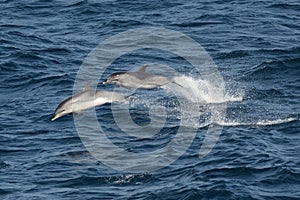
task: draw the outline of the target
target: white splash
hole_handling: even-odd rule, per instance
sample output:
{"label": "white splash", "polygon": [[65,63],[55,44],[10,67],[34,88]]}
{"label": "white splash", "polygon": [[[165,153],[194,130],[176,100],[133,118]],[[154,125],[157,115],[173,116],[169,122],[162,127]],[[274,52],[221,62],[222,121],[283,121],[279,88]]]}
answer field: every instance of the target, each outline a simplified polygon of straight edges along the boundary
{"label": "white splash", "polygon": [[[190,101],[194,103],[224,103],[229,102],[242,101],[244,97],[240,94],[236,95],[231,95],[220,91],[220,88],[216,87],[208,81],[206,80],[199,79],[195,79],[192,77],[183,75],[181,76],[174,77],[174,82],[175,82],[180,85],[172,84],[171,84],[161,87],[167,91],[172,92],[178,94],[182,97],[184,97]],[[182,87],[178,86],[181,85]]]}

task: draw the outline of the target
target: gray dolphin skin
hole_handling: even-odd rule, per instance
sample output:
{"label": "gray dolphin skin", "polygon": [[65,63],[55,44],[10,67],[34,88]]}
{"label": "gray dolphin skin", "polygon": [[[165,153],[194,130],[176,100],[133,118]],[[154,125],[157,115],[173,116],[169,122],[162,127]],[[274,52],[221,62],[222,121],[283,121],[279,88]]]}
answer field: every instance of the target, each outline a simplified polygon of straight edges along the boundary
{"label": "gray dolphin skin", "polygon": [[55,111],[55,114],[51,121],[53,121],[65,115],[72,113],[79,113],[84,110],[107,103],[115,102],[116,101],[120,101],[118,102],[125,100],[126,97],[119,93],[115,92],[106,91],[100,90],[93,90],[90,86],[90,82],[88,82],[82,92],[68,98],[59,104]]}
{"label": "gray dolphin skin", "polygon": [[183,87],[172,80],[170,78],[158,75],[151,74],[146,72],[146,67],[147,69],[148,65],[143,65],[141,68],[136,71],[130,72],[117,72],[110,75],[109,78],[102,84],[116,84],[116,85],[124,87],[128,89],[135,89],[139,88],[146,89],[150,89],[162,86],[171,83],[175,83],[181,87]]}

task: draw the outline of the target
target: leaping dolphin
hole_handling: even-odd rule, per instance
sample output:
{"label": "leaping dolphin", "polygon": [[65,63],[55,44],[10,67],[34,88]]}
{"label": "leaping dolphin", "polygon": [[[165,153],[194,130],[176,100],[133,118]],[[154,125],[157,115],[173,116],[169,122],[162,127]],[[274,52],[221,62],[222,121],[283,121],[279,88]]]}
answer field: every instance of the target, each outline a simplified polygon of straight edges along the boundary
{"label": "leaping dolphin", "polygon": [[121,101],[125,100],[126,97],[121,94],[117,92],[112,92],[100,90],[95,90],[90,87],[90,82],[88,82],[82,92],[68,98],[59,104],[55,111],[55,114],[51,121],[53,121],[65,115],[72,113],[79,113],[84,110],[97,106],[102,105],[106,103],[110,103],[116,101]]}
{"label": "leaping dolphin", "polygon": [[171,83],[175,83],[181,87],[183,87],[172,80],[170,78],[158,75],[151,74],[146,72],[146,67],[147,69],[148,65],[144,65],[136,71],[130,72],[117,72],[110,75],[109,78],[102,84],[116,84],[116,85],[124,87],[128,89],[135,89],[139,88],[146,89],[150,89],[162,86]]}

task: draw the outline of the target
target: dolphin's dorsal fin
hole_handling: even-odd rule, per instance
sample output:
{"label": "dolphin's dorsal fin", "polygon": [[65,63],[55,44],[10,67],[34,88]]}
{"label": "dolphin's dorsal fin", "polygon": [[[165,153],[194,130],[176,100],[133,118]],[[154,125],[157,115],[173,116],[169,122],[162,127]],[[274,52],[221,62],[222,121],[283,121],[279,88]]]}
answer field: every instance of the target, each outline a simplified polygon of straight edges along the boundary
{"label": "dolphin's dorsal fin", "polygon": [[91,81],[88,81],[83,89],[83,91],[86,91],[91,90],[90,83],[91,85]]}
{"label": "dolphin's dorsal fin", "polygon": [[149,66],[146,64],[145,64],[137,70],[140,72],[146,72],[146,68]]}

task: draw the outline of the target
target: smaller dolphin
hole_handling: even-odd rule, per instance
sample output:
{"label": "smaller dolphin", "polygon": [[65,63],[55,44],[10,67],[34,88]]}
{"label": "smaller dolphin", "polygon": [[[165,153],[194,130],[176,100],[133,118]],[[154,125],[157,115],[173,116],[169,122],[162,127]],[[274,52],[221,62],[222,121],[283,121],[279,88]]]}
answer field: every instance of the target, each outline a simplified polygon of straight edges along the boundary
{"label": "smaller dolphin", "polygon": [[91,89],[90,84],[90,82],[88,82],[82,92],[68,98],[59,104],[55,111],[55,114],[51,121],[53,121],[65,115],[72,113],[79,113],[84,110],[97,106],[102,105],[106,103],[110,103],[116,101],[122,101],[128,98],[119,93],[100,90],[95,90]]}
{"label": "smaller dolphin", "polygon": [[150,89],[162,86],[171,83],[175,83],[181,87],[183,87],[167,77],[151,74],[146,72],[146,67],[147,69],[148,65],[144,65],[136,71],[130,72],[117,72],[110,75],[109,78],[102,84],[116,84],[116,85],[124,87],[128,89],[135,89],[139,88],[146,89]]}

